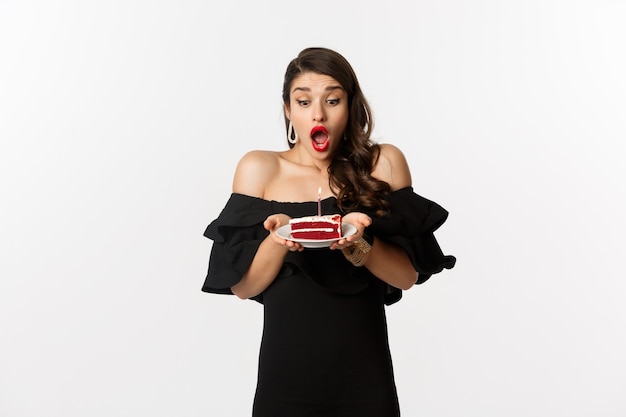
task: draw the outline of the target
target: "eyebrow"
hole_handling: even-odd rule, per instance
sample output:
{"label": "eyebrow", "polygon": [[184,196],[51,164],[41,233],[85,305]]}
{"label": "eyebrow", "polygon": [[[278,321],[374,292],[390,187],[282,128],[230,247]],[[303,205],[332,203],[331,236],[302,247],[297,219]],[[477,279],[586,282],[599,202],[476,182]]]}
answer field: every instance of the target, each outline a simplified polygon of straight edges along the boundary
{"label": "eyebrow", "polygon": [[[297,91],[311,92],[311,89],[308,87],[296,87],[292,90],[292,94],[293,93]],[[342,90],[344,89],[340,86],[330,86],[325,88],[325,91],[332,91],[337,89]]]}

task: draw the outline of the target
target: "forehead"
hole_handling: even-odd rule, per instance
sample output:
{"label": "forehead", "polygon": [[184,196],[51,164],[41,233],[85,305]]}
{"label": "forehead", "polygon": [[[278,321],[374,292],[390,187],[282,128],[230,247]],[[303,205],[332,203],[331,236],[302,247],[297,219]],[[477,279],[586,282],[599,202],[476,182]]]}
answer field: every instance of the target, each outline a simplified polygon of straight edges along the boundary
{"label": "forehead", "polygon": [[292,82],[290,90],[291,92],[300,91],[308,91],[312,92],[325,91],[329,89],[334,89],[339,88],[343,90],[342,86],[337,80],[330,76],[311,72],[306,72],[295,77]]}

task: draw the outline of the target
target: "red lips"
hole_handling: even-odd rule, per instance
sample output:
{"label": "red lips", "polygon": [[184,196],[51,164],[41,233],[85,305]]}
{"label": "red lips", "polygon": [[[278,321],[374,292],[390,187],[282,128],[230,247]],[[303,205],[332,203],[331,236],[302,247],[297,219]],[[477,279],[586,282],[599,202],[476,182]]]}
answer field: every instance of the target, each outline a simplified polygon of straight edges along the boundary
{"label": "red lips", "polygon": [[320,125],[321,126],[316,126],[311,129],[310,135],[314,149],[320,152],[327,150],[329,143],[329,136],[328,131],[325,127]]}

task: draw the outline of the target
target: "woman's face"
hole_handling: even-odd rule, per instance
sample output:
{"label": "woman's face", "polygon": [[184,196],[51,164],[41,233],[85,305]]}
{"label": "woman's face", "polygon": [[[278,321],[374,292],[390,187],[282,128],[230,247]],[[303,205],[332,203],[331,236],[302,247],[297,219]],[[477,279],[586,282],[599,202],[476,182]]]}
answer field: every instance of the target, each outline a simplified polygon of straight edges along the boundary
{"label": "woman's face", "polygon": [[287,117],[292,123],[299,138],[296,146],[304,147],[314,158],[329,158],[341,143],[347,125],[349,114],[347,94],[340,84],[332,77],[311,72],[307,72],[296,77],[291,84],[289,106],[285,106],[285,112]]}

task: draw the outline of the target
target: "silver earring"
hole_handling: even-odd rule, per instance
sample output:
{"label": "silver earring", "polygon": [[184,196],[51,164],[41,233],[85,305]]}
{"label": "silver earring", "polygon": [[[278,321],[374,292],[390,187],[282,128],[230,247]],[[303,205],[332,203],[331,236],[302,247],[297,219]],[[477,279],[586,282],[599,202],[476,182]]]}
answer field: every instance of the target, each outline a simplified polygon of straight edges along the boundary
{"label": "silver earring", "polygon": [[289,123],[287,135],[287,139],[290,144],[296,144],[296,143],[298,140],[298,136],[294,129],[291,120]]}

